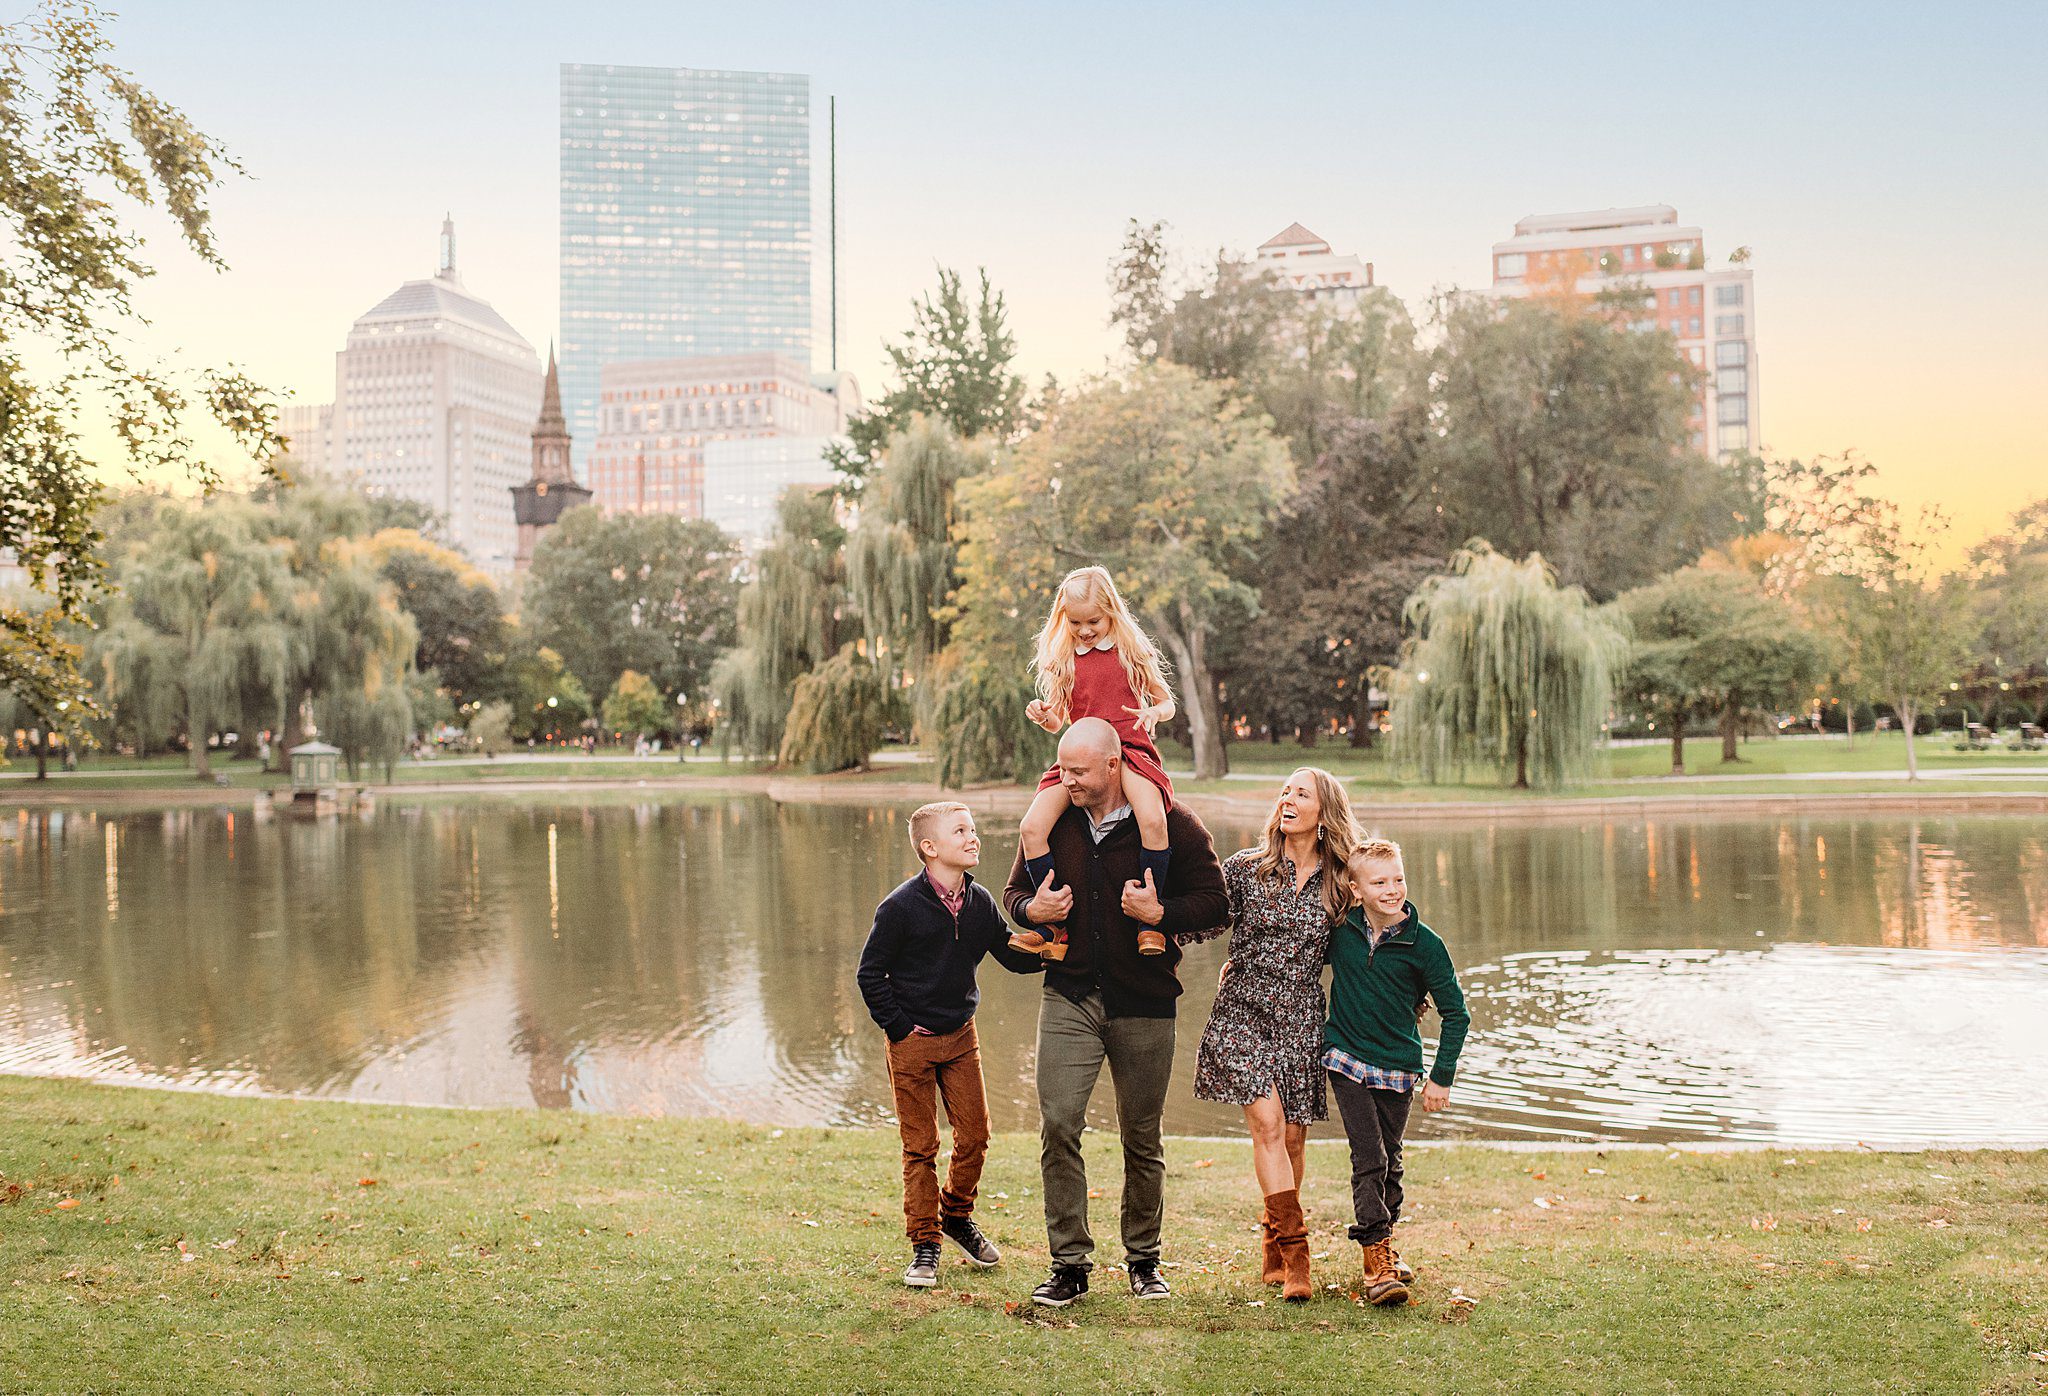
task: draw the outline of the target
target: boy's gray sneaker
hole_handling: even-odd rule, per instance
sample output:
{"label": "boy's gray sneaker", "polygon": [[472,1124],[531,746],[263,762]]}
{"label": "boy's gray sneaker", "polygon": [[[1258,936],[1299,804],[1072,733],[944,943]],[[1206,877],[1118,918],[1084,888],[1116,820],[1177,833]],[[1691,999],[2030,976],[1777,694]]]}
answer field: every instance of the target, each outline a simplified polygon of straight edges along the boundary
{"label": "boy's gray sneaker", "polygon": [[974,1264],[982,1268],[997,1266],[1001,1259],[1001,1252],[981,1231],[970,1216],[941,1218],[941,1229],[944,1235],[956,1243]]}
{"label": "boy's gray sneaker", "polygon": [[937,1285],[940,1254],[940,1246],[936,1241],[914,1244],[912,1262],[904,1273],[903,1282],[908,1287],[929,1288]]}
{"label": "boy's gray sneaker", "polygon": [[1133,1262],[1128,1268],[1128,1277],[1131,1290],[1134,1296],[1142,1300],[1167,1299],[1171,1294],[1170,1287],[1160,1273],[1158,1262],[1154,1261]]}

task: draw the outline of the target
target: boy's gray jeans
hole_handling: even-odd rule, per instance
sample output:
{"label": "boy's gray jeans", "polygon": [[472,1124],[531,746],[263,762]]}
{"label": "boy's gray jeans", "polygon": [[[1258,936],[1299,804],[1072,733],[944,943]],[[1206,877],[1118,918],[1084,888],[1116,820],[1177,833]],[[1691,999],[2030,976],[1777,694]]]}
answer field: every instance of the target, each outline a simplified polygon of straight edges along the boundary
{"label": "boy's gray jeans", "polygon": [[1174,1060],[1174,1018],[1107,1018],[1099,991],[1076,1003],[1048,985],[1042,996],[1037,1051],[1037,1085],[1041,1115],[1041,1174],[1050,1253],[1054,1264],[1091,1268],[1093,1241],[1087,1218],[1088,1184],[1080,1144],[1088,1103],[1105,1060],[1111,1072],[1124,1159],[1121,1231],[1127,1263],[1157,1262],[1160,1252],[1165,1161],[1160,1120]]}

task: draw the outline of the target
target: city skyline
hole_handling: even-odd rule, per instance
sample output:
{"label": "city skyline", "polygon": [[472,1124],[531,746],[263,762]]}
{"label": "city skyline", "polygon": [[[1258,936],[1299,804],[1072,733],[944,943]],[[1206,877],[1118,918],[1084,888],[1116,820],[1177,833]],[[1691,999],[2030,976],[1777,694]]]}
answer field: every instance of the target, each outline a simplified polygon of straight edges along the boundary
{"label": "city skyline", "polygon": [[[479,23],[482,7],[451,5],[418,23],[460,45],[381,67],[366,62],[405,11],[374,4],[341,20],[227,4],[213,13],[249,32],[234,55],[164,5],[129,10],[113,26],[123,62],[230,146],[257,178],[221,190],[218,225],[233,273],[215,278],[155,239],[162,276],[143,299],[195,361],[234,359],[306,402],[320,399],[319,364],[355,309],[416,268],[418,226],[451,206],[475,249],[469,278],[536,344],[555,326],[554,85],[559,63],[616,59],[808,73],[814,110],[839,97],[840,359],[872,397],[888,386],[881,351],[942,265],[988,269],[1009,302],[1023,371],[1070,380],[1109,362],[1106,269],[1128,217],[1167,219],[1184,254],[1226,246],[1246,252],[1294,220],[1377,266],[1377,279],[1419,312],[1435,288],[1487,286],[1490,247],[1515,220],[1547,210],[1671,203],[1711,233],[1717,251],[1752,245],[1772,393],[1761,446],[1787,456],[1860,448],[1894,498],[1949,507],[1959,548],[2037,494],[2044,430],[2027,406],[2046,368],[2032,282],[1993,298],[1978,289],[1983,266],[2021,266],[2041,210],[2042,97],[2024,73],[2045,17],[2021,6],[1987,8],[1989,22],[1935,30],[1910,6],[1858,7],[1853,24],[1741,6],[1715,13],[1741,63],[1703,64],[1694,122],[1673,109],[1668,75],[1632,60],[1689,37],[1688,21],[1598,7],[1461,24],[1418,8],[1294,7],[1358,40],[1279,55],[1215,32],[1220,9],[1197,7],[1171,28],[1144,12],[1089,12],[1089,44],[1053,44],[1081,12],[1046,6],[934,28],[891,10],[853,34],[801,6],[693,17],[687,34],[651,6],[611,6],[605,27],[638,35],[629,46],[534,6],[518,23]],[[815,363],[826,364],[822,178],[816,191]],[[363,98],[360,118],[335,124],[324,115],[344,93]],[[432,74],[428,92],[411,106],[376,100]],[[292,53],[273,73],[248,57]]]}

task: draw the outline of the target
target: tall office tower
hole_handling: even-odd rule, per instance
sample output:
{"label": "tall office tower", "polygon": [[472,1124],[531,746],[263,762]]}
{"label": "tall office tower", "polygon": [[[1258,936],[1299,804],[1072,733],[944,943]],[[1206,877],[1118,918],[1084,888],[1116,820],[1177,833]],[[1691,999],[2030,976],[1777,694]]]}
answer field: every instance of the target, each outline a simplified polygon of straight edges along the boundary
{"label": "tall office tower", "polygon": [[1333,254],[1330,244],[1295,222],[1256,249],[1256,270],[1272,273],[1282,285],[1311,300],[1347,309],[1356,306],[1366,289],[1374,285],[1372,264],[1364,262],[1354,254]]}
{"label": "tall office tower", "polygon": [[502,576],[512,571],[516,524],[507,491],[528,479],[532,432],[542,394],[542,371],[535,351],[489,304],[465,290],[457,274],[452,223],[443,221],[440,267],[432,279],[408,281],[356,320],[337,359],[331,468],[372,491],[415,499],[446,517],[449,537],[486,571]]}
{"label": "tall office tower", "polygon": [[1528,217],[1517,222],[1513,238],[1492,245],[1493,294],[1512,297],[1565,293],[1592,294],[1625,282],[1640,290],[1641,308],[1631,326],[1640,331],[1671,332],[1685,356],[1706,372],[1692,419],[1693,445],[1714,457],[1761,448],[1757,395],[1757,362],[1752,270],[1745,264],[1708,270],[1703,234],[1698,226],[1679,226],[1676,209],[1662,205]]}
{"label": "tall office tower", "polygon": [[561,68],[560,199],[561,376],[565,413],[581,461],[596,442],[600,372],[611,363],[767,352],[793,360],[808,374],[812,344],[809,78],[796,74],[565,64]]}
{"label": "tall office tower", "polygon": [[[707,446],[717,442],[761,438],[826,438],[844,430],[847,418],[861,409],[858,388],[850,373],[818,381],[799,362],[770,352],[697,358],[611,363],[602,370],[596,433],[586,472],[597,505],[611,513],[675,513],[687,518],[706,517],[705,472]],[[777,456],[776,471],[790,463]]]}

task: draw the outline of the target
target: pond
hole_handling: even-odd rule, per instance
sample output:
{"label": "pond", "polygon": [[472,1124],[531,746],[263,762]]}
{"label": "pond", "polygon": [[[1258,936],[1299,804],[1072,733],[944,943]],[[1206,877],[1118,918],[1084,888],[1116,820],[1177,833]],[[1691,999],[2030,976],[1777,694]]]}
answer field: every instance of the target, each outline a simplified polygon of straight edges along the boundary
{"label": "pond", "polygon": [[[15,811],[0,823],[0,1071],[380,1101],[722,1116],[778,1124],[880,1125],[890,1119],[883,1038],[865,1014],[852,974],[874,904],[909,871],[903,805],[777,804],[763,797],[577,796],[389,799],[371,815],[303,819],[221,809]],[[1874,1144],[2048,1141],[2048,828],[2036,817],[1751,817],[1399,828],[1418,905],[1451,944],[1476,1018],[1451,1109],[1415,1122],[1418,1137]],[[996,1127],[1035,1129],[1032,1060],[1038,987],[987,962],[980,1021]],[[1240,1134],[1239,1112],[1192,1099],[1193,1059],[1225,949],[1221,939],[1189,951],[1168,1130],[1182,1134]],[[999,883],[1015,850],[1007,818],[984,817],[986,872]],[[1250,823],[1214,820],[1220,849],[1252,843]],[[1106,1085],[1096,1122],[1111,1123]]]}

